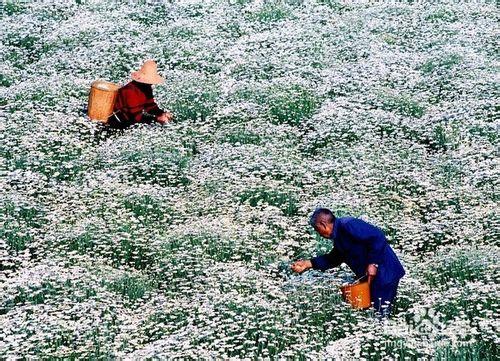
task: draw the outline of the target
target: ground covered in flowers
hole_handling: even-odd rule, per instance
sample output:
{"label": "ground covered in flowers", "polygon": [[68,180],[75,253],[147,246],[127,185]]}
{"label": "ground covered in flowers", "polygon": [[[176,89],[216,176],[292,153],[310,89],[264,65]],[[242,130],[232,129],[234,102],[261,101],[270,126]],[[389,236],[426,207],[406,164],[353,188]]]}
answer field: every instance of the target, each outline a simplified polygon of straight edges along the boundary
{"label": "ground covered in flowers", "polygon": [[[383,3],[322,1],[254,1],[234,0],[136,4],[113,2],[4,2],[1,6],[0,85],[0,356],[48,358],[242,357],[429,358],[467,357],[479,359],[498,358],[499,247],[498,186],[498,9],[493,2]],[[341,301],[337,286],[350,277],[348,268],[292,274],[289,269],[291,261],[329,251],[331,242],[316,237],[306,223],[315,206],[328,206],[339,215],[356,215],[382,227],[408,273],[401,282],[395,311],[391,320],[379,322],[370,311],[355,312]],[[85,118],[90,83],[99,78],[124,84],[147,58],[155,59],[167,83],[153,88],[158,105],[174,113],[176,122],[166,125],[139,125],[120,133],[109,132]]]}

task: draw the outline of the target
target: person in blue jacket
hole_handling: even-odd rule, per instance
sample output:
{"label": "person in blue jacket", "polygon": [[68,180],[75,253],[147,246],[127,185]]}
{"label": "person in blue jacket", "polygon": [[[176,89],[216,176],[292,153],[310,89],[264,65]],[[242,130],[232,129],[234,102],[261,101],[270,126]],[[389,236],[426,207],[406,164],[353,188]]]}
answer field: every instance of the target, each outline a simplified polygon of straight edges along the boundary
{"label": "person in blue jacket", "polygon": [[405,275],[405,271],[396,255],[388,243],[383,231],[377,227],[361,219],[350,217],[335,217],[329,209],[319,208],[314,211],[310,219],[310,225],[323,237],[333,239],[333,249],[329,253],[306,260],[299,260],[293,263],[291,267],[293,271],[300,273],[310,268],[323,271],[346,263],[355,274],[357,278],[367,276],[370,287],[371,301],[376,311],[383,315],[388,315],[391,310],[391,306],[396,296],[399,280]]}

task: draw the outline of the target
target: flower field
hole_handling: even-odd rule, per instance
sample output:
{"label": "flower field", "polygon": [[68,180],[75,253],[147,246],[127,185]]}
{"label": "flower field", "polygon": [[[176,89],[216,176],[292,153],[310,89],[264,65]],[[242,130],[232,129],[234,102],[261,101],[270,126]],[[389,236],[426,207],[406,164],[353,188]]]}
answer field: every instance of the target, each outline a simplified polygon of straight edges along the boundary
{"label": "flower field", "polygon": [[[427,359],[498,360],[500,279],[499,163],[498,6],[492,1],[381,2],[321,0],[299,1],[80,1],[0,2],[0,287],[0,359],[160,358]],[[307,219],[317,206],[330,207],[338,216],[355,215],[381,227],[407,271],[401,280],[393,316],[381,322],[369,311],[355,311],[342,301],[337,286],[352,277],[348,267],[295,274],[288,267],[295,260],[329,252],[332,243],[314,234]],[[121,84],[147,59],[154,59],[167,83],[153,87],[157,105],[174,113],[175,121],[165,125],[136,125],[124,131],[110,131],[85,117],[90,85],[97,78]]]}

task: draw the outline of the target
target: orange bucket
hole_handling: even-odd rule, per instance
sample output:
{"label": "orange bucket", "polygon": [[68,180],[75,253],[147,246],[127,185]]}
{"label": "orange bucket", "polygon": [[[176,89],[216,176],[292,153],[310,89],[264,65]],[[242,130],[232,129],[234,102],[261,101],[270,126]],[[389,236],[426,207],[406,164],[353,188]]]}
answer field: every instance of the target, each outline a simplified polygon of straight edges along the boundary
{"label": "orange bucket", "polygon": [[91,85],[88,102],[88,115],[91,120],[106,123],[109,117],[113,112],[114,104],[118,93],[119,85],[109,82],[100,80],[96,80]]}
{"label": "orange bucket", "polygon": [[353,308],[358,309],[365,309],[371,307],[370,290],[367,280],[364,282],[356,282],[352,284],[345,285],[340,287],[343,297],[346,302],[350,303]]}

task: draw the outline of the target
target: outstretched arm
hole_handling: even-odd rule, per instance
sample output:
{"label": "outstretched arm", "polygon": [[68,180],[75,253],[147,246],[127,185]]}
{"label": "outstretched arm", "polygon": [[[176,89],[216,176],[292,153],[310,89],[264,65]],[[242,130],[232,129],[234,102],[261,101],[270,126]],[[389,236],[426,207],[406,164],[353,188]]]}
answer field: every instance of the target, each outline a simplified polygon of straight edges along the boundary
{"label": "outstretched arm", "polygon": [[321,270],[323,271],[331,268],[336,267],[343,263],[343,258],[336,248],[334,247],[329,253],[319,256],[310,259],[311,263],[313,269]]}
{"label": "outstretched arm", "polygon": [[157,104],[153,101],[148,101],[145,108],[146,112],[150,114],[154,115],[155,120],[160,123],[163,124],[172,120],[173,119],[173,115],[169,112],[163,110],[159,108]]}
{"label": "outstretched arm", "polygon": [[159,107],[155,101],[154,98],[148,98],[144,106],[144,110],[148,113],[157,116],[163,113],[165,111],[160,108]]}
{"label": "outstretched arm", "polygon": [[293,271],[300,273],[310,268],[320,270],[324,270],[335,267],[339,265],[343,262],[343,258],[336,248],[333,248],[331,252],[317,257],[314,257],[309,260],[299,260],[295,262],[291,267]]}

